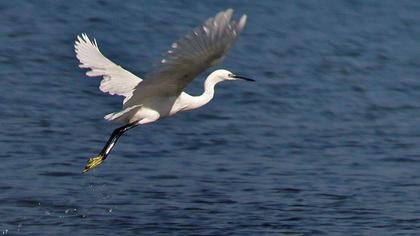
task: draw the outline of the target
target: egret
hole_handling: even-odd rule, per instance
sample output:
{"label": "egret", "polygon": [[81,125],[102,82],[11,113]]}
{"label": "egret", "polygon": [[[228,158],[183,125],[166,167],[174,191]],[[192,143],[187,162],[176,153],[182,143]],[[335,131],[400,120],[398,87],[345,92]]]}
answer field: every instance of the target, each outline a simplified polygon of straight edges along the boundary
{"label": "egret", "polygon": [[242,15],[238,22],[232,20],[233,9],[227,9],[210,18],[202,25],[196,28],[174,43],[154,70],[146,75],[144,80],[124,69],[107,58],[102,54],[95,39],[91,41],[85,33],[78,36],[75,42],[75,50],[76,56],[80,63],[79,67],[88,69],[86,75],[90,77],[103,77],[99,88],[102,92],[125,97],[123,101],[123,110],[109,114],[104,117],[107,121],[115,121],[125,124],[114,130],[99,155],[89,159],[83,171],[86,172],[100,165],[107,157],[122,134],[137,126],[153,122],[165,117],[171,116],[181,111],[186,111],[198,108],[210,102],[214,95],[214,88],[217,83],[227,80],[239,80],[254,81],[254,80],[235,74],[227,70],[220,69],[211,73],[204,82],[204,93],[199,96],[192,96],[183,91],[192,80],[209,67],[219,64],[246,24],[246,15]]}

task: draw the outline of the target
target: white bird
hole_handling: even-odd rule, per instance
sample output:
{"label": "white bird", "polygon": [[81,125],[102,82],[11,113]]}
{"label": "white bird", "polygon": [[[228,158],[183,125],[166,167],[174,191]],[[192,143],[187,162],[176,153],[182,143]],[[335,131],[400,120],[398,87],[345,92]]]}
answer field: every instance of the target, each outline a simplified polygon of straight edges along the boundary
{"label": "white bird", "polygon": [[109,60],[100,52],[96,40],[91,41],[85,33],[77,37],[75,44],[76,57],[80,62],[79,67],[88,69],[86,75],[90,77],[103,76],[99,87],[101,91],[113,95],[124,96],[123,109],[105,116],[105,120],[122,122],[126,124],[114,130],[108,141],[98,156],[89,159],[83,173],[98,166],[105,160],[120,136],[128,130],[139,125],[154,122],[161,118],[173,115],[179,112],[198,108],[208,103],[213,98],[215,84],[225,80],[236,80],[240,79],[254,81],[250,79],[236,75],[226,70],[216,70],[207,77],[204,84],[204,93],[199,96],[191,96],[182,90],[198,75],[209,67],[220,63],[227,51],[232,45],[246,24],[246,15],[242,15],[238,23],[231,19],[233,10],[227,9],[208,19],[203,25],[196,28],[173,44],[155,70],[145,76],[145,81]]}

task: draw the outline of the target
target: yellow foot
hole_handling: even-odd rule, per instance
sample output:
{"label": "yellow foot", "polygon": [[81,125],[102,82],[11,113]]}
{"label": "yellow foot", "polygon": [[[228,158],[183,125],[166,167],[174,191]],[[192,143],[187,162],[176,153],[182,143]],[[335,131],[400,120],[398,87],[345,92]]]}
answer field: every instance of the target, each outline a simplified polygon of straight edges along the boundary
{"label": "yellow foot", "polygon": [[100,156],[94,157],[89,159],[88,162],[85,167],[83,171],[83,173],[84,173],[92,169],[97,167],[98,166],[104,161],[103,156],[99,155]]}

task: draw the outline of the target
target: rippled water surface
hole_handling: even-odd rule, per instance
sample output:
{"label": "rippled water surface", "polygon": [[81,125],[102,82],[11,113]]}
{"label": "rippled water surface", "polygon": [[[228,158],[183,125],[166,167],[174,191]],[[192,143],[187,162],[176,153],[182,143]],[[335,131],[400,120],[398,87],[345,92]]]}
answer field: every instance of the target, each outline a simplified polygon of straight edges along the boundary
{"label": "rippled water surface", "polygon": [[[420,2],[416,1],[64,1],[1,1],[0,9],[0,234],[23,235],[420,235]],[[132,130],[123,137],[114,151],[102,166],[91,173],[80,174],[87,159],[97,153],[117,124],[107,123],[102,119],[103,115],[120,109],[121,98],[104,95],[97,89],[99,80],[85,77],[74,56],[73,43],[77,34],[84,32],[96,37],[103,53],[139,76],[150,70],[174,40],[219,11],[229,7],[249,16],[247,27],[220,67],[257,79],[257,83],[229,82],[218,85],[215,99],[205,107]],[[191,94],[199,94],[202,89],[203,75],[187,89]]]}

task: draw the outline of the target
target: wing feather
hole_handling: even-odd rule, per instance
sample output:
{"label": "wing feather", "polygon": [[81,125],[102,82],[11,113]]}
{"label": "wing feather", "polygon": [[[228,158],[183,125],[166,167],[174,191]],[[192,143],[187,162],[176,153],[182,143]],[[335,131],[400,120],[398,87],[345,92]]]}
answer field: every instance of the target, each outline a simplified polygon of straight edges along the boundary
{"label": "wing feather", "polygon": [[114,63],[104,56],[99,49],[96,40],[91,41],[86,34],[83,34],[78,36],[75,42],[75,48],[76,56],[80,62],[79,67],[89,69],[86,73],[87,76],[92,77],[103,76],[99,87],[101,91],[113,95],[125,96],[124,103],[131,98],[134,88],[143,80]]}
{"label": "wing feather", "polygon": [[233,12],[232,8],[220,12],[215,16],[210,18],[202,25],[196,28],[173,44],[155,70],[146,76],[146,80],[137,85],[130,100],[123,107],[128,107],[136,104],[150,97],[165,96],[178,96],[189,83],[199,74],[209,67],[220,63],[226,53],[233,44],[245,25],[246,21],[246,15],[242,15],[238,23],[231,19]]}

